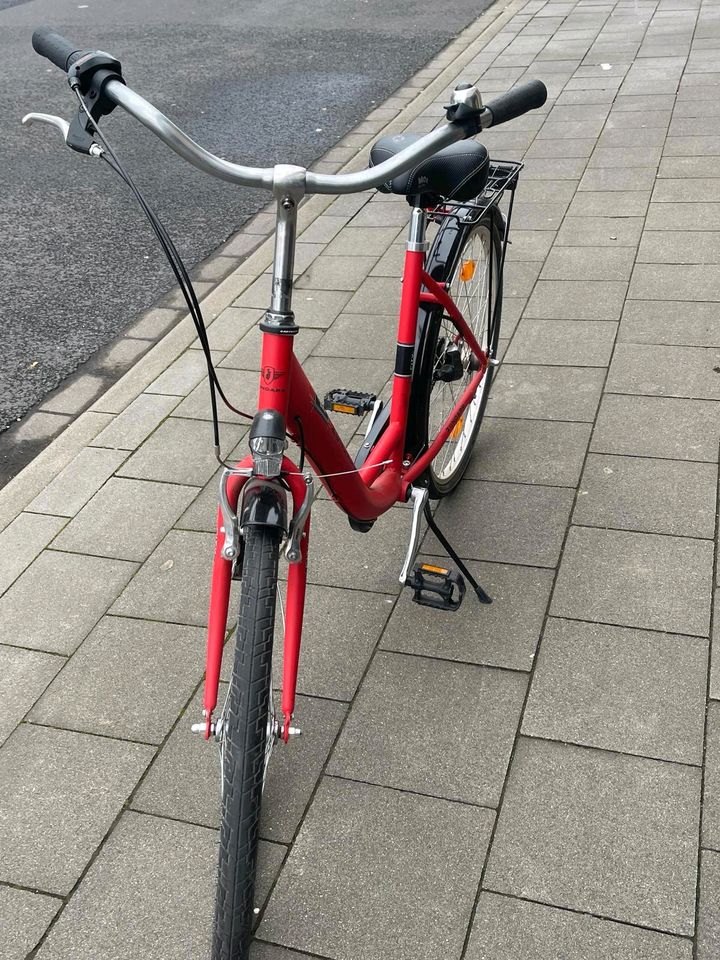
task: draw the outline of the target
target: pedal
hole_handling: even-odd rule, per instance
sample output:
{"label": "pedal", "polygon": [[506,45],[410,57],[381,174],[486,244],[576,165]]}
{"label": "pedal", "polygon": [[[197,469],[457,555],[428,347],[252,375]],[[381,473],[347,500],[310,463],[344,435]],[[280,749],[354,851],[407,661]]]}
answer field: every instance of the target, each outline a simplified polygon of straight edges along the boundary
{"label": "pedal", "polygon": [[332,412],[359,416],[363,416],[373,409],[377,399],[376,395],[340,388],[336,388],[326,394],[323,404],[325,410]]}
{"label": "pedal", "polygon": [[407,578],[406,583],[413,591],[413,601],[421,605],[449,611],[455,611],[459,609],[465,594],[465,581],[459,573],[445,568],[426,563],[421,563],[416,565],[411,574]]}

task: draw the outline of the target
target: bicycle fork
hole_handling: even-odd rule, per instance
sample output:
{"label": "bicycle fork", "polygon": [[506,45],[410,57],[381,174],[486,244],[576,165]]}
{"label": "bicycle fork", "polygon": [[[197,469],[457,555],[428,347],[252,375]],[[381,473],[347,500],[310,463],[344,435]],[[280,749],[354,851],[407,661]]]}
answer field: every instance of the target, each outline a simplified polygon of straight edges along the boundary
{"label": "bicycle fork", "polygon": [[[226,638],[229,603],[232,580],[242,573],[242,536],[245,523],[255,522],[254,505],[272,485],[273,496],[284,489],[274,481],[252,478],[253,457],[247,457],[233,470],[224,470],[221,480],[220,504],[217,516],[217,532],[212,571],[207,638],[206,673],[203,706],[203,723],[193,726],[201,729],[207,740],[215,733],[214,711],[217,705],[223,651]],[[286,743],[289,737],[295,703],[299,654],[306,588],[310,517],[310,508],[315,494],[311,476],[301,474],[290,460],[284,456],[282,464],[282,475],[290,491],[293,503],[293,521],[286,528],[284,554],[289,563],[285,609],[284,651],[281,708],[283,717],[280,736]]]}

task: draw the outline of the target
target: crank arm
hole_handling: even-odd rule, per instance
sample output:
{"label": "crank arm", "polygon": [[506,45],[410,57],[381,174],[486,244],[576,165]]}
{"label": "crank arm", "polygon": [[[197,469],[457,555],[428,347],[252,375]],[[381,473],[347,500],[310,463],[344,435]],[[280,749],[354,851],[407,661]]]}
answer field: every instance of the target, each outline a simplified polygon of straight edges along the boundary
{"label": "crank arm", "polygon": [[415,561],[419,547],[421,528],[421,520],[428,497],[428,491],[426,487],[419,487],[411,486],[411,497],[413,502],[411,532],[406,557],[398,581],[405,586],[409,572]]}

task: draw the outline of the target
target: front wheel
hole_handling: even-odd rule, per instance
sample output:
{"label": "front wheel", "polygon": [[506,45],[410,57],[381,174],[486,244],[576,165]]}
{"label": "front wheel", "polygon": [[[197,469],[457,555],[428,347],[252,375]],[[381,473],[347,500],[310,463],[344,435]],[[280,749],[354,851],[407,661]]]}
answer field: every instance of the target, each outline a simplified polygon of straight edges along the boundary
{"label": "front wheel", "polygon": [[254,918],[254,894],[261,801],[269,751],[274,738],[274,714],[272,702],[271,666],[278,570],[279,534],[273,527],[249,527],[245,539],[242,586],[234,664],[225,707],[222,712],[220,735],[223,788],[218,879],[212,960],[247,960]]}
{"label": "front wheel", "polygon": [[[500,270],[502,255],[502,222],[498,211],[490,207],[475,224],[466,225],[454,218],[446,220],[439,231],[428,259],[428,272],[437,280],[448,285],[449,292],[482,349],[492,358],[496,356],[499,337],[502,295]],[[413,389],[423,422],[426,446],[431,443],[474,375],[472,354],[455,322],[440,309],[433,309],[421,328],[418,356],[422,359],[416,370]],[[486,406],[494,369],[489,364],[472,400],[430,466],[427,479],[430,497],[437,499],[449,494],[460,481],[469,461]]]}

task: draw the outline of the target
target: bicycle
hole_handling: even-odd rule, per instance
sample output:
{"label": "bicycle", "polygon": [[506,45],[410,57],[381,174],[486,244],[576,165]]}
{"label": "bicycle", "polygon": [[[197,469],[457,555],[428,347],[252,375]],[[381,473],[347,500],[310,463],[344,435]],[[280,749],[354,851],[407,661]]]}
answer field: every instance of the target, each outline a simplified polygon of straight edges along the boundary
{"label": "bicycle", "polygon": [[[161,242],[187,300],[208,364],[216,455],[221,462],[216,393],[232,408],[214,374],[202,316],[185,269],[167,233],[124,170],[98,123],[119,105],[198,169],[233,183],[272,190],[277,208],[271,304],[260,323],[262,339],[258,409],[250,418],[249,455],[236,465],[224,464],[220,485],[216,551],[212,569],[203,721],[192,726],[220,745],[223,792],[213,960],[246,960],[252,932],[258,829],[263,786],[273,745],[300,731],[292,725],[304,608],[311,509],[316,492],[314,473],[357,531],[367,531],[394,503],[412,501],[411,530],[400,582],[412,589],[415,602],[451,611],[460,608],[467,578],[481,602],[490,602],[435,523],[428,502],[448,495],[462,478],[481,424],[495,368],[501,318],[503,273],[514,196],[522,163],[492,162],[484,146],[469,139],[489,126],[505,122],[545,103],[547,93],[543,83],[534,80],[483,106],[478,90],[468,83],[456,87],[442,127],[424,136],[402,134],[381,138],[371,150],[368,170],[328,176],[285,164],[261,170],[235,164],[210,154],[124,83],[120,62],[102,51],[82,50],[45,27],[33,33],[33,48],[65,72],[79,105],[72,123],[44,114],[29,114],[22,122],[44,121],[60,129],[68,147],[106,161],[132,189]],[[292,309],[293,268],[298,206],[305,194],[344,194],[372,188],[406,196],[411,206],[391,400],[349,389],[333,390],[320,402],[292,350],[297,327]],[[242,580],[235,658],[226,703],[215,720],[222,654],[226,638],[230,587],[234,578]],[[289,564],[284,611],[284,657],[280,711],[274,703],[271,664],[281,554]],[[368,417],[364,442],[353,461],[329,419],[329,412]],[[416,564],[423,515],[461,572],[430,564]],[[430,248],[425,231],[431,220],[440,227]],[[298,465],[286,454],[289,439],[300,449]],[[507,217],[500,210],[500,199],[509,192]]]}

